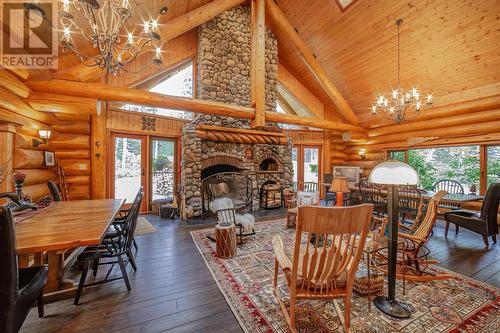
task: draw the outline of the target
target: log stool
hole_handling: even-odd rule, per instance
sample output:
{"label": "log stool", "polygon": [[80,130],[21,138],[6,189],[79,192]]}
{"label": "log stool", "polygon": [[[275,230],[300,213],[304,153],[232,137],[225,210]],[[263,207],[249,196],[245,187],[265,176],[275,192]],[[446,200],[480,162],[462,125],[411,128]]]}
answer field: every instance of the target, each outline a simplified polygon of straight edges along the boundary
{"label": "log stool", "polygon": [[216,253],[217,257],[225,259],[234,257],[236,254],[236,233],[234,224],[220,223],[215,226]]}

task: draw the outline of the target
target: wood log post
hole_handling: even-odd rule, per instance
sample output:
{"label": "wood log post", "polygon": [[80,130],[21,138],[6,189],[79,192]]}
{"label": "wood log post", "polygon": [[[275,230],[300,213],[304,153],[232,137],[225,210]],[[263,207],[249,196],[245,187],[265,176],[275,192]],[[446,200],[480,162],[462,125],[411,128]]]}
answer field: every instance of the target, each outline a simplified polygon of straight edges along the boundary
{"label": "wood log post", "polygon": [[265,17],[265,0],[251,0],[251,104],[255,109],[255,118],[252,122],[252,127],[261,127],[265,126],[265,51],[265,38],[266,34]]}
{"label": "wood log post", "polygon": [[106,126],[107,110],[103,102],[97,102],[101,104],[100,108],[101,110],[100,115],[95,114],[91,118],[91,194],[91,199],[101,199],[106,198],[107,189],[106,184],[106,168],[107,144],[108,146],[106,131]]}
{"label": "wood log post", "polygon": [[[0,167],[5,166],[4,174],[0,174],[0,176],[6,175],[5,179],[0,185],[0,192],[7,192],[13,190],[12,177],[13,166],[14,148],[14,138],[16,131],[16,127],[11,123],[0,123]],[[0,182],[2,179],[0,178]]]}

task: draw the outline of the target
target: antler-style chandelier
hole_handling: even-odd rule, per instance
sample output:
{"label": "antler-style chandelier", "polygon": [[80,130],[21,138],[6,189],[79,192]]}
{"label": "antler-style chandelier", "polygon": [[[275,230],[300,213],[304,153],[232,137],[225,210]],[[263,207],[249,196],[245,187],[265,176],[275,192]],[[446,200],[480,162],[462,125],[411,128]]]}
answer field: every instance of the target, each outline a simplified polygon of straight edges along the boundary
{"label": "antler-style chandelier", "polygon": [[[424,106],[422,103],[420,92],[415,87],[410,90],[405,90],[401,88],[400,81],[400,27],[403,21],[400,17],[396,22],[397,28],[397,51],[397,62],[398,66],[397,73],[397,88],[392,91],[392,93],[385,95],[379,95],[374,103],[371,107],[371,113],[374,115],[381,114],[398,124],[404,121],[414,117],[421,111]],[[432,94],[427,94],[425,101],[425,106],[429,107],[432,103]]]}
{"label": "antler-style chandelier", "polygon": [[[161,51],[159,46],[160,38],[158,31],[158,21],[154,19],[144,22],[143,31],[136,37],[131,31],[124,35],[120,34],[129,18],[133,15],[129,7],[128,0],[122,0],[120,5],[118,0],[64,0],[64,10],[59,12],[59,22],[62,29],[61,43],[63,47],[63,52],[71,51],[86,65],[90,67],[98,67],[104,69],[111,74],[116,74],[122,70],[128,71],[125,67],[135,60],[144,50],[155,50],[155,55],[152,62],[156,64],[162,64]],[[84,37],[98,51],[97,55],[88,56],[79,51],[72,41],[72,34],[78,34]],[[163,16],[168,10],[164,6],[158,13]]]}

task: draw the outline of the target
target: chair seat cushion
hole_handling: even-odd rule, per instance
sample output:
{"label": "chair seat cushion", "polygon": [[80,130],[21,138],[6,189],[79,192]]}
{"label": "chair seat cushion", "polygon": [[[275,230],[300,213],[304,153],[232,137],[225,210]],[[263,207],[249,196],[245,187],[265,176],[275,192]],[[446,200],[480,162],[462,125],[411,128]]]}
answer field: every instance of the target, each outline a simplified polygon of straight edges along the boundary
{"label": "chair seat cushion", "polygon": [[486,221],[480,217],[480,213],[476,211],[462,210],[458,210],[454,211],[448,212],[444,214],[445,220],[452,223],[478,233],[483,234],[487,234],[487,228]]}

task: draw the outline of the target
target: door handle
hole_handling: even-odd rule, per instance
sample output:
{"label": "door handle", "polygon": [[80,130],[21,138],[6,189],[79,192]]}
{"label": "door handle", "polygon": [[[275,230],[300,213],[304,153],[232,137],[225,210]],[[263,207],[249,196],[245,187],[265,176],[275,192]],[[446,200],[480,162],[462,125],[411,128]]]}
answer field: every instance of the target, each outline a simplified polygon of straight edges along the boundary
{"label": "door handle", "polygon": [[146,169],[142,168],[141,175],[144,176],[145,176],[145,170]]}

